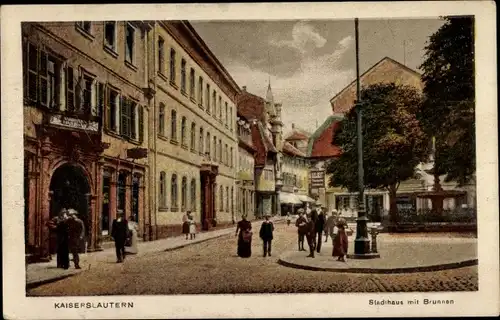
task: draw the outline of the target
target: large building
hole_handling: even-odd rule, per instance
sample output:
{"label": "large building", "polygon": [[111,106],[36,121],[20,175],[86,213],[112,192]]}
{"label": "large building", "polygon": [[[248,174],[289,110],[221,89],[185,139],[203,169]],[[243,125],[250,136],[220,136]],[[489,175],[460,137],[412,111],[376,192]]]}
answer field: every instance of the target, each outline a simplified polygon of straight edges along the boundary
{"label": "large building", "polygon": [[[343,116],[347,112],[353,107],[356,96],[356,82],[353,81],[330,100],[333,113],[311,136],[308,147],[308,155],[313,163],[313,166],[319,170],[324,170],[328,159],[340,156],[341,152],[340,148],[332,144],[333,135]],[[378,83],[394,83],[412,86],[418,90],[423,90],[423,84],[419,73],[390,58],[385,57],[360,76],[361,85],[366,86]],[[434,183],[434,177],[425,171],[432,168],[432,163],[419,164],[417,169],[421,175],[420,179],[407,180],[401,183],[397,193],[397,204],[400,209],[411,209],[418,210],[431,208],[431,203],[429,199],[419,198],[418,194],[432,190]],[[347,216],[355,216],[357,212],[357,205],[358,199],[357,194],[349,192],[342,188],[335,188],[329,187],[328,183],[331,177],[327,175],[325,179],[324,188],[318,188],[317,192],[320,196],[320,200],[325,203],[330,210],[337,209]],[[374,220],[381,220],[389,211],[389,196],[386,190],[365,190],[365,200],[368,216]],[[475,193],[473,185],[467,186],[468,192],[457,187],[456,183],[447,183],[441,182],[443,189],[462,193],[462,196],[445,200],[444,209],[451,209],[466,204],[473,206],[475,202],[474,197]],[[444,177],[440,177],[442,182]]]}
{"label": "large building", "polygon": [[56,248],[55,240],[47,227],[47,221],[57,215],[62,208],[73,208],[77,210],[86,227],[87,250],[100,250],[100,242],[107,239],[112,219],[120,212],[138,219],[140,227],[139,234],[143,234],[148,203],[148,186],[144,179],[149,174],[146,161],[148,108],[146,44],[143,39],[150,29],[150,24],[142,22],[96,22],[81,21],[76,22],[40,23],[22,23],[25,175],[25,229],[27,254],[40,259],[49,258]]}
{"label": "large building", "polygon": [[[238,113],[237,117],[238,149],[237,176],[237,186],[236,203],[237,209],[236,211],[242,215],[246,215],[248,220],[255,219],[255,183],[254,179],[255,157],[257,150],[254,146],[252,138],[252,123],[247,120],[242,114]],[[234,217],[236,222],[241,217]]]}
{"label": "large building", "polygon": [[152,114],[156,115],[150,118],[149,126],[152,130],[149,136],[150,144],[149,165],[151,169],[150,179],[152,195],[150,205],[152,209],[151,233],[153,238],[160,238],[180,233],[183,215],[189,210],[204,231],[213,227],[231,224],[234,219],[235,202],[236,162],[238,144],[235,101],[240,91],[238,86],[193,28],[188,21],[159,21],[154,24],[149,50],[152,52],[151,65],[154,71],[150,80],[156,94],[151,104]]}

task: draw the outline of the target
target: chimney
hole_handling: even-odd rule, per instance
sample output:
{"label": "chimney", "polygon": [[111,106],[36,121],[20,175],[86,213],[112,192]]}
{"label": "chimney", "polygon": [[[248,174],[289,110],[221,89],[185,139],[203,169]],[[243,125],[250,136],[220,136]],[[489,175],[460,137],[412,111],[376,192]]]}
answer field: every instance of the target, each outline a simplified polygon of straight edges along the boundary
{"label": "chimney", "polygon": [[243,86],[242,89],[245,93],[247,91],[247,87],[245,86]]}

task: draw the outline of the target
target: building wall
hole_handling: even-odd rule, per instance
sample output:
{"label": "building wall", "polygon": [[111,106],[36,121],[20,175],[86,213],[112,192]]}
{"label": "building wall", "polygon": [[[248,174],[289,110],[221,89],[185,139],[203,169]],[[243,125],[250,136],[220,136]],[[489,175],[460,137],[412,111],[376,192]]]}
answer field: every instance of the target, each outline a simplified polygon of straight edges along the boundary
{"label": "building wall", "polygon": [[284,187],[289,186],[289,182],[287,183],[285,176],[288,174],[293,176],[294,174],[296,177],[296,183],[294,187],[296,187],[296,193],[300,194],[309,195],[309,168],[307,160],[299,157],[295,157],[285,154],[283,157],[283,162],[282,169],[284,180]]}
{"label": "building wall", "polygon": [[[157,191],[155,204],[157,220],[158,237],[162,237],[179,231],[183,216],[188,207],[181,208],[181,177],[185,176],[189,182],[194,178],[196,182],[196,208],[191,208],[196,222],[201,223],[201,191],[200,168],[203,162],[209,161],[218,165],[218,175],[216,179],[216,215],[218,223],[228,223],[232,221],[236,193],[235,188],[238,149],[235,129],[236,115],[233,97],[228,96],[218,80],[209,76],[194,53],[194,48],[188,46],[188,40],[172,34],[172,26],[166,26],[158,23],[155,30],[154,41],[151,50],[155,57],[155,69],[154,76],[156,85],[155,110],[155,124],[151,124],[155,129],[155,158]],[[177,174],[178,201],[177,208],[172,203],[172,174]],[[165,205],[161,202],[160,174],[165,173],[166,184],[163,193],[167,198]],[[210,84],[210,113],[208,109],[206,91],[206,84]],[[185,90],[182,90],[182,65],[185,60]],[[160,36],[163,41],[163,60],[159,54],[159,44]],[[171,74],[171,61],[175,61],[175,82]],[[194,69],[194,90],[191,92],[191,69]],[[214,90],[216,91],[216,100],[217,108],[215,113],[212,99]],[[203,79],[202,97],[200,97],[199,84],[200,75]],[[191,143],[191,128],[194,123],[194,144]],[[185,133],[183,142],[182,135],[183,119],[185,119]],[[223,186],[223,206],[220,200],[221,194],[219,189]],[[219,98],[221,98],[222,118],[220,117]],[[175,50],[175,59],[171,59],[171,49]],[[203,138],[200,144],[200,129],[203,129]],[[193,202],[188,191],[187,203]],[[225,105],[226,101],[228,105],[227,122]],[[214,151],[214,136],[217,141]],[[207,134],[211,136],[207,145]],[[173,114],[175,110],[175,122]]]}

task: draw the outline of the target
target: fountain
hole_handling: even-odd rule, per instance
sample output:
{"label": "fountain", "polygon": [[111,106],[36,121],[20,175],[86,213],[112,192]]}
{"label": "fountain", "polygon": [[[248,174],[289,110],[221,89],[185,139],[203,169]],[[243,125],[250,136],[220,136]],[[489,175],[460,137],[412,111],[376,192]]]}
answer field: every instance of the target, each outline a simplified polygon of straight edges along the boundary
{"label": "fountain", "polygon": [[466,193],[465,191],[455,190],[444,190],[441,185],[439,176],[436,172],[435,174],[433,169],[425,171],[428,173],[432,173],[434,177],[434,181],[433,190],[429,191],[421,192],[417,193],[418,198],[430,199],[432,203],[432,209],[437,215],[442,215],[443,211],[443,207],[444,199],[451,198],[457,198],[465,195]]}

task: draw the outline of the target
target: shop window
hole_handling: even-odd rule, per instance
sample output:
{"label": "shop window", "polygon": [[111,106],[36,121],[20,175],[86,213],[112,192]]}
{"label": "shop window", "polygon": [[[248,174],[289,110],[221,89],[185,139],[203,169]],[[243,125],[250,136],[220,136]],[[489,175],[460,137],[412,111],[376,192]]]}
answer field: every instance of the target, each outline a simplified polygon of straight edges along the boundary
{"label": "shop window", "polygon": [[118,212],[121,212],[126,214],[125,210],[126,192],[126,184],[127,186],[126,179],[127,175],[125,172],[121,172],[118,174],[117,187],[117,208]]}

